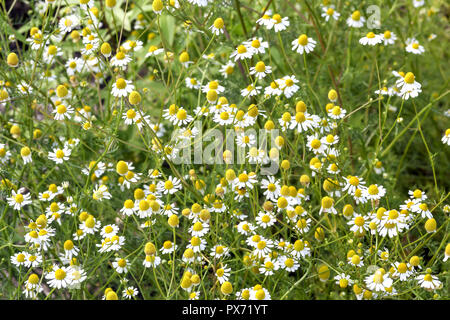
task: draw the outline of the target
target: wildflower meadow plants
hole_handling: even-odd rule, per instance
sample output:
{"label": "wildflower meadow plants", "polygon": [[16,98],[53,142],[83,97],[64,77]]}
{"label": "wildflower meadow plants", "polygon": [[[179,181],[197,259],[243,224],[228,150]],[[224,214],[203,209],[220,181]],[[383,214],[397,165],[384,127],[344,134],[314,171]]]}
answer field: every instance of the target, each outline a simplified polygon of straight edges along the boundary
{"label": "wildflower meadow plants", "polygon": [[448,5],[447,1],[233,0],[19,0],[0,3],[0,291],[2,299],[227,299],[448,299],[449,216],[449,178],[450,110],[448,106],[448,75],[444,67],[448,60]]}

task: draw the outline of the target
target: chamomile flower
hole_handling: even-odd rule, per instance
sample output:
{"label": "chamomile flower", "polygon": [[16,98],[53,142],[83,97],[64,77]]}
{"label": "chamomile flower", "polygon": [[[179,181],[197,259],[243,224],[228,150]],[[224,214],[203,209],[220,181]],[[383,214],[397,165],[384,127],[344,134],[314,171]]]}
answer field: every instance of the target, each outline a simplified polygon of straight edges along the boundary
{"label": "chamomile flower", "polygon": [[334,277],[335,278],[333,279],[337,281],[335,283],[338,285],[343,289],[348,287],[349,286],[350,286],[355,282],[351,279],[350,275],[348,275],[344,273],[341,273]]}
{"label": "chamomile flower", "polygon": [[411,267],[409,263],[400,262],[396,262],[393,264],[394,272],[392,275],[394,278],[399,278],[400,281],[407,281],[409,277],[413,274]]}
{"label": "chamomile flower", "polygon": [[368,230],[368,223],[369,223],[368,219],[364,215],[356,214],[355,214],[353,219],[348,222],[347,224],[351,226],[350,231],[361,234],[364,233],[365,230]]}
{"label": "chamomile flower", "polygon": [[400,96],[405,100],[409,99],[409,97],[413,98],[417,97],[420,92],[421,94],[421,84],[416,81],[415,80],[415,76],[412,72],[408,72],[404,77],[402,77],[396,81],[396,85],[400,90]]}
{"label": "chamomile flower", "polygon": [[378,200],[382,198],[386,193],[386,189],[381,185],[373,184],[367,188],[363,190],[364,193],[364,197],[370,200]]}
{"label": "chamomile flower", "polygon": [[286,76],[280,79],[279,86],[280,84],[280,88],[283,92],[287,99],[291,97],[298,91],[300,87],[296,84],[300,81],[296,79],[295,75],[291,75],[293,76]]}
{"label": "chamomile flower", "polygon": [[230,56],[230,58],[234,58],[234,61],[240,60],[247,59],[251,58],[253,54],[251,50],[249,50],[244,44],[240,44],[236,49]]}
{"label": "chamomile flower", "polygon": [[424,47],[420,45],[418,41],[414,38],[408,38],[406,41],[406,45],[405,50],[410,53],[416,54],[420,54],[419,55],[425,52],[425,51]]}
{"label": "chamomile flower", "polygon": [[80,22],[76,15],[69,15],[60,19],[59,24],[59,31],[64,34],[65,33],[71,32],[73,29],[77,28]]}
{"label": "chamomile flower", "polygon": [[305,34],[302,34],[296,39],[292,41],[292,50],[295,51],[300,54],[306,53],[307,54],[313,51],[316,45],[316,41],[314,39],[310,38]]}
{"label": "chamomile flower", "polygon": [[9,206],[13,207],[14,210],[19,210],[25,206],[32,203],[30,193],[25,194],[25,190],[26,189],[20,188],[17,193],[15,190],[11,190],[11,197],[7,198],[7,199]]}
{"label": "chamomile flower", "polygon": [[122,292],[123,296],[127,299],[131,299],[137,296],[139,293],[138,289],[134,287],[126,287]]}
{"label": "chamomile flower", "polygon": [[321,15],[325,20],[325,21],[329,21],[331,18],[335,20],[338,20],[340,13],[336,12],[334,6],[325,7],[325,5],[322,9],[323,11]]}
{"label": "chamomile flower", "polygon": [[370,275],[365,278],[365,282],[368,288],[369,289],[375,291],[386,291],[386,288],[390,288],[392,286],[393,280],[385,273],[384,269],[378,269],[374,274]]}
{"label": "chamomile flower", "polygon": [[421,287],[427,290],[432,291],[441,288],[442,284],[439,280],[437,276],[432,275],[429,273],[426,274],[417,276],[416,279]]}
{"label": "chamomile flower", "polygon": [[373,32],[369,32],[363,37],[359,39],[359,43],[363,45],[368,45],[373,46],[378,44],[382,42],[383,40],[381,36]]}
{"label": "chamomile flower", "polygon": [[442,137],[441,142],[442,140],[442,143],[447,145],[450,146],[450,128],[448,129],[447,129]]}
{"label": "chamomile flower", "polygon": [[258,215],[255,220],[256,220],[257,225],[265,229],[275,224],[276,220],[276,219],[273,213],[269,212],[264,212],[262,211],[258,213]]}
{"label": "chamomile flower", "polygon": [[269,25],[268,29],[271,29],[272,26],[275,32],[279,32],[284,30],[290,25],[289,18],[287,17],[282,17],[278,14],[274,14],[271,19],[272,24],[270,25]]}
{"label": "chamomile flower", "polygon": [[266,49],[269,47],[268,42],[263,40],[263,38],[259,37],[255,37],[245,42],[244,43],[248,50],[252,52],[252,54],[264,54]]}
{"label": "chamomile flower", "polygon": [[157,266],[161,263],[161,259],[159,256],[155,255],[146,255],[146,256],[143,262],[144,267],[148,268],[152,267],[156,267]]}
{"label": "chamomile flower", "polygon": [[48,157],[51,160],[58,164],[62,164],[64,161],[68,161],[71,154],[71,150],[65,147],[66,148],[56,148],[51,152],[49,152]]}
{"label": "chamomile flower", "polygon": [[347,25],[350,27],[356,28],[360,28],[364,26],[365,20],[365,19],[361,14],[359,10],[355,10],[351,15],[346,21]]}
{"label": "chamomile flower", "polygon": [[263,61],[258,61],[255,66],[250,68],[250,74],[255,76],[258,79],[263,79],[266,75],[271,73],[272,71],[271,67],[270,66],[266,66]]}
{"label": "chamomile flower", "polygon": [[216,259],[220,259],[220,258],[229,256],[229,248],[223,245],[217,244],[219,245],[215,245],[211,250],[211,254],[210,252],[211,257],[215,258]]}
{"label": "chamomile flower", "polygon": [[126,258],[122,258],[118,257],[112,263],[112,265],[116,272],[121,274],[122,273],[127,273],[129,265],[128,266],[128,261]]}
{"label": "chamomile flower", "polygon": [[113,96],[118,97],[126,97],[134,90],[134,86],[131,81],[132,80],[126,80],[122,78],[118,78],[114,83],[112,86],[112,90],[111,92]]}
{"label": "chamomile flower", "polygon": [[394,33],[388,30],[387,29],[384,33],[380,34],[379,35],[379,36],[382,40],[384,45],[390,45],[394,44],[397,37]]}
{"label": "chamomile flower", "polygon": [[50,287],[59,289],[68,287],[71,283],[72,279],[70,274],[71,268],[69,267],[63,267],[65,266],[60,267],[56,265],[53,265],[52,270],[45,275],[45,277],[48,281],[47,282],[49,286]]}
{"label": "chamomile flower", "polygon": [[226,264],[219,268],[215,271],[215,273],[216,277],[220,284],[224,283],[224,282],[228,281],[230,275],[231,269],[232,268],[228,268]]}
{"label": "chamomile flower", "polygon": [[213,34],[217,35],[217,36],[223,33],[224,33],[224,23],[223,19],[219,17],[220,18],[215,19],[214,22],[209,28],[211,30]]}
{"label": "chamomile flower", "polygon": [[224,78],[228,78],[234,71],[235,63],[230,60],[226,64],[222,65],[219,71],[222,75]]}
{"label": "chamomile flower", "polygon": [[157,187],[158,191],[162,193],[163,194],[173,194],[182,189],[181,182],[178,178],[170,176],[169,176],[167,180],[158,182]]}
{"label": "chamomile flower", "polygon": [[145,57],[148,58],[146,57],[156,56],[164,52],[164,49],[160,48],[156,47],[158,46],[151,45],[149,48]]}

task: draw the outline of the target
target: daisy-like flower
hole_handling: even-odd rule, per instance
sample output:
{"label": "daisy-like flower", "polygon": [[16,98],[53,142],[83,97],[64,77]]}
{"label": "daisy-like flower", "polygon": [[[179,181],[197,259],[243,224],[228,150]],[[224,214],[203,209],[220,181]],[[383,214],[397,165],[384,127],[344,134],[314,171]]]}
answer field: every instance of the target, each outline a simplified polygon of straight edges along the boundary
{"label": "daisy-like flower", "polygon": [[271,73],[272,71],[271,67],[270,66],[266,66],[263,61],[258,61],[255,66],[250,68],[250,74],[255,76],[258,79],[263,79],[266,75]]}
{"label": "daisy-like flower", "polygon": [[419,189],[415,189],[413,192],[413,190],[409,190],[408,193],[411,199],[416,203],[425,201],[427,199],[427,195],[423,191]]}
{"label": "daisy-like flower", "polygon": [[108,188],[106,185],[102,184],[98,186],[93,190],[93,199],[96,200],[102,201],[104,199],[111,199],[111,195],[108,190]]}
{"label": "daisy-like flower", "polygon": [[361,16],[361,14],[359,10],[355,10],[351,15],[346,21],[347,25],[350,27],[356,28],[360,28],[364,26],[365,20],[365,18]]}
{"label": "daisy-like flower", "polygon": [[[272,24],[271,26],[273,26],[275,32],[279,32],[284,30],[290,25],[289,18],[287,17],[283,17],[283,18],[278,14],[274,14],[271,19],[272,20]],[[270,25],[269,25],[268,29],[271,29]]]}
{"label": "daisy-like flower", "polygon": [[159,256],[155,255],[146,255],[145,260],[144,258],[143,265],[147,268],[154,267],[158,266],[161,262],[161,258]]}
{"label": "daisy-like flower", "polygon": [[366,230],[368,230],[368,224],[369,222],[366,216],[365,218],[363,215],[355,214],[353,219],[348,222],[347,224],[351,226],[350,231],[361,234]]}
{"label": "daisy-like flower", "polygon": [[392,286],[393,280],[387,276],[384,270],[385,269],[379,269],[372,275],[370,275],[365,278],[365,282],[367,286],[370,290],[377,291],[384,291]]}
{"label": "daisy-like flower", "polygon": [[193,89],[198,89],[200,88],[200,84],[198,83],[197,79],[188,77],[185,78],[185,83],[188,88]]}
{"label": "daisy-like flower", "polygon": [[[449,145],[450,147],[450,128],[446,130],[441,140],[443,144]],[[1,150],[0,152],[0,158],[1,156]]]}
{"label": "daisy-like flower", "polygon": [[79,251],[79,250],[74,244],[72,240],[66,240],[64,243],[63,247],[64,249],[64,256],[65,258],[70,260],[73,256],[77,256]]}
{"label": "daisy-like flower", "polygon": [[50,63],[54,61],[57,56],[62,56],[63,53],[62,52],[61,48],[58,47],[54,45],[51,45],[44,49],[43,57],[45,62]]}
{"label": "daisy-like flower", "polygon": [[101,225],[101,221],[95,219],[92,215],[88,215],[88,217],[79,225],[79,229],[83,231],[83,233],[88,234],[93,234],[96,232],[97,232]]}
{"label": "daisy-like flower", "polygon": [[359,39],[359,43],[363,45],[368,45],[373,46],[378,44],[382,42],[383,40],[381,36],[376,34],[373,32],[369,32],[366,36]]}
{"label": "daisy-like flower", "polygon": [[110,237],[112,238],[106,237],[102,240],[101,244],[96,244],[96,246],[100,248],[99,251],[100,253],[120,250],[123,246],[125,242],[125,237],[123,236],[114,235]]}
{"label": "daisy-like flower", "polygon": [[305,34],[302,34],[296,39],[292,41],[292,50],[295,51],[300,54],[306,53],[307,54],[313,51],[316,45],[316,41],[314,39],[310,38]]}
{"label": "daisy-like flower", "polygon": [[297,112],[295,116],[291,121],[290,129],[296,129],[299,133],[308,131],[318,127],[320,122],[320,118],[316,115],[310,115],[309,113],[305,112]]}
{"label": "daisy-like flower", "polygon": [[400,90],[400,96],[406,100],[410,98],[408,97],[414,98],[418,96],[418,95],[421,91],[421,84],[416,81],[415,80],[415,76],[412,72],[408,72],[404,77],[402,77],[396,81],[396,85]]}
{"label": "daisy-like flower", "polygon": [[224,23],[223,19],[219,17],[220,18],[215,19],[214,22],[209,28],[211,30],[213,34],[217,35],[217,36],[223,33],[224,33]]}
{"label": "daisy-like flower", "polygon": [[390,45],[395,43],[396,38],[397,40],[396,34],[388,30],[386,30],[383,34],[379,34],[379,36],[382,40],[384,45]]}
{"label": "daisy-like flower", "polygon": [[236,49],[230,56],[230,58],[233,58],[234,56],[234,61],[240,60],[252,58],[253,52],[247,48],[244,44],[240,44]]}
{"label": "daisy-like flower", "polygon": [[336,12],[334,6],[325,7],[325,5],[322,9],[323,11],[321,15],[325,20],[325,21],[329,21],[331,17],[332,18],[335,20],[338,20],[340,13]]}
{"label": "daisy-like flower", "polygon": [[286,98],[290,98],[291,97],[298,91],[300,87],[296,84],[300,81],[296,79],[295,75],[291,75],[293,76],[286,76],[280,79],[279,83],[281,89],[286,97]]}
{"label": "daisy-like flower", "polygon": [[410,53],[416,54],[420,54],[419,55],[425,52],[425,51],[424,47],[420,45],[418,41],[414,38],[408,38],[406,41],[406,45],[405,50]]}
{"label": "daisy-like flower", "polygon": [[71,115],[72,113],[73,115],[74,110],[70,105],[60,104],[56,106],[56,107],[53,111],[55,120],[59,120],[70,119]]}
{"label": "daisy-like flower", "polygon": [[417,276],[416,279],[421,287],[429,291],[432,291],[441,288],[442,284],[439,280],[437,276],[432,275],[429,273],[426,274]]}
{"label": "daisy-like flower", "polygon": [[23,251],[24,252],[19,252],[10,257],[10,259],[11,263],[15,265],[17,267],[27,264],[26,263],[27,252]]}
{"label": "daisy-like flower", "polygon": [[130,299],[131,299],[138,295],[139,293],[138,289],[134,287],[128,287],[124,289],[122,293],[125,298]]}
{"label": "daisy-like flower", "polygon": [[43,260],[42,255],[37,253],[36,254],[32,254],[28,253],[27,252],[25,262],[25,266],[28,268],[33,268],[37,267],[41,264]]}
{"label": "daisy-like flower", "polygon": [[334,200],[331,198],[327,196],[326,196],[322,198],[321,203],[321,208],[319,212],[320,216],[322,213],[323,212],[330,212],[334,214],[337,214],[337,210],[334,207]]}
{"label": "daisy-like flower", "polygon": [[71,283],[72,279],[70,274],[71,268],[65,267],[60,267],[54,264],[52,270],[45,275],[45,277],[48,281],[47,282],[50,287],[59,289],[68,287]]}
{"label": "daisy-like flower", "polygon": [[234,71],[235,63],[230,60],[226,64],[222,65],[219,71],[222,75],[224,78],[228,78],[228,76],[232,74]]}
{"label": "daisy-like flower", "polygon": [[271,296],[268,290],[260,285],[256,285],[256,286],[251,289],[253,290],[250,290],[250,295],[249,300],[271,300]]}
{"label": "daisy-like flower", "polygon": [[203,251],[206,247],[206,240],[202,238],[195,236],[193,236],[187,246],[187,248],[191,248],[194,252],[194,253],[198,253]]}
{"label": "daisy-like flower", "polygon": [[117,257],[112,263],[112,265],[116,272],[121,273],[127,273],[128,269],[128,260],[123,258]]}
{"label": "daisy-like flower", "polygon": [[373,184],[368,187],[368,188],[363,190],[364,194],[364,197],[371,200],[378,200],[382,198],[386,193],[386,189],[381,185]]}
{"label": "daisy-like flower", "polygon": [[211,250],[211,254],[210,252],[211,257],[215,258],[216,259],[220,259],[220,258],[229,256],[229,248],[223,245],[217,244],[219,245],[215,245]]}
{"label": "daisy-like flower", "polygon": [[71,32],[73,29],[77,28],[80,22],[80,21],[76,15],[69,15],[60,19],[59,24],[59,30],[62,34]]}
{"label": "daisy-like flower", "polygon": [[244,172],[240,174],[235,178],[233,182],[233,186],[240,188],[246,188],[253,189],[254,186],[257,182],[256,175],[253,171],[247,174],[247,171],[244,171]]}
{"label": "daisy-like flower", "polygon": [[311,255],[311,252],[309,247],[306,243],[305,241],[298,239],[300,240],[296,240],[293,245],[292,248],[290,248],[289,254],[298,259],[306,257]]}
{"label": "daisy-like flower", "polygon": [[189,229],[190,234],[193,236],[202,237],[208,233],[209,231],[209,226],[207,223],[203,223],[199,221],[198,221],[192,225]]}
{"label": "daisy-like flower", "polygon": [[164,194],[173,194],[182,189],[181,182],[178,178],[170,176],[169,176],[167,180],[158,182],[157,188],[160,193]]}
{"label": "daisy-like flower", "polygon": [[274,176],[268,176],[268,178],[261,181],[261,189],[265,190],[264,193],[263,193],[267,200],[276,201],[280,195],[280,189],[281,191],[280,182],[276,180]]}
{"label": "daisy-like flower", "polygon": [[279,267],[289,272],[295,272],[300,266],[300,265],[297,260],[287,256],[283,255],[279,257],[278,261]]}
{"label": "daisy-like flower", "polygon": [[183,108],[179,107],[177,112],[175,116],[175,117],[172,118],[171,122],[175,125],[176,125],[180,126],[189,124],[193,119],[193,117],[187,113],[187,111]]}
{"label": "daisy-like flower", "polygon": [[168,240],[163,243],[163,247],[161,249],[162,254],[169,254],[176,250],[177,246],[177,245],[173,243],[169,240]]}
{"label": "daisy-like flower", "polygon": [[266,257],[263,264],[262,265],[259,269],[259,272],[264,275],[267,276],[273,275],[274,273],[274,271],[278,270],[280,267],[278,260],[273,260],[267,257]]}
{"label": "daisy-like flower", "polygon": [[118,78],[114,84],[112,86],[112,90],[111,92],[113,96],[118,97],[126,97],[134,90],[134,86],[131,82],[131,80],[126,80],[122,78]]}
{"label": "daisy-like flower", "polygon": [[14,210],[19,210],[23,207],[27,205],[32,203],[30,193],[24,193],[26,189],[20,188],[16,194],[16,190],[11,190],[11,197],[7,198],[7,199],[9,206],[13,207]]}
{"label": "daisy-like flower", "polygon": [[246,236],[253,234],[253,233],[256,228],[257,227],[247,221],[242,221],[236,226],[237,228],[238,233],[239,233],[243,235],[248,235]]}
{"label": "daisy-like flower", "polygon": [[20,94],[29,94],[33,92],[33,88],[23,80],[17,85],[17,89],[18,89]]}
{"label": "daisy-like flower", "polygon": [[162,48],[158,48],[157,46],[151,45],[149,48],[145,57],[148,58],[146,57],[156,56],[164,52],[164,49]]}
{"label": "daisy-like flower", "polygon": [[343,177],[346,183],[342,191],[347,191],[349,195],[350,194],[352,195],[355,193],[356,189],[364,189],[365,187],[365,182],[361,177],[355,176],[349,176],[347,177]]}
{"label": "daisy-like flower", "polygon": [[[270,10],[267,10],[263,15],[263,16],[259,18],[256,22],[257,24],[265,26],[268,29],[270,29],[273,25],[273,20],[272,22],[271,14]],[[269,27],[270,25],[270,28]]]}
{"label": "daisy-like flower", "polygon": [[123,44],[123,48],[125,48],[126,52],[131,51],[135,52],[141,50],[143,46],[143,42],[139,40],[128,40]]}
{"label": "daisy-like flower", "polygon": [[117,225],[113,224],[109,224],[102,227],[100,233],[102,237],[111,237],[117,234],[119,230],[119,228]]}
{"label": "daisy-like flower", "polygon": [[252,52],[252,54],[264,54],[269,45],[267,41],[263,41],[263,38],[259,37],[253,37],[255,38],[249,40],[245,42],[244,43],[248,50]]}
{"label": "daisy-like flower", "polygon": [[48,157],[51,160],[58,164],[62,164],[64,161],[68,161],[71,154],[71,150],[65,147],[66,148],[56,148],[51,152],[49,152]]}
{"label": "daisy-like flower", "polygon": [[333,108],[330,108],[329,112],[328,110],[328,116],[331,118],[336,120],[344,118],[346,114],[346,110],[342,108],[339,106],[333,106]]}
{"label": "daisy-like flower", "polygon": [[224,283],[224,282],[228,281],[230,275],[231,269],[232,268],[227,268],[227,266],[226,264],[219,268],[217,269],[215,273],[216,277],[220,284]]}
{"label": "daisy-like flower", "polygon": [[0,163],[5,164],[8,162],[11,156],[11,152],[8,150],[6,150],[6,148],[5,144],[1,144],[0,142]]}
{"label": "daisy-like flower", "polygon": [[307,146],[310,151],[317,155],[319,154],[323,154],[325,151],[326,146],[325,144],[321,142],[321,140],[317,134],[315,134],[307,137]]}
{"label": "daisy-like flower", "polygon": [[347,288],[347,287],[352,285],[353,284],[353,280],[349,277],[351,276],[344,273],[341,273],[334,277],[335,283],[341,287],[339,288]]}
{"label": "daisy-like flower", "polygon": [[110,60],[111,66],[114,66],[122,68],[122,69],[127,66],[127,65],[131,60],[131,59],[128,55],[121,51],[118,51],[116,55]]}
{"label": "daisy-like flower", "polygon": [[404,216],[399,214],[398,210],[393,209],[383,215],[381,222],[379,226],[379,234],[384,237],[384,236],[388,235],[390,238],[394,237],[406,227],[406,225],[404,221]]}
{"label": "daisy-like flower", "polygon": [[422,218],[426,218],[431,219],[433,218],[433,216],[429,209],[427,204],[424,202],[417,202],[411,207],[411,211],[412,211],[421,215]]}
{"label": "daisy-like flower", "polygon": [[409,277],[413,274],[411,267],[409,263],[400,262],[396,262],[393,264],[394,272],[392,275],[394,278],[399,278],[400,281],[407,281]]}
{"label": "daisy-like flower", "polygon": [[262,87],[261,86],[257,86],[250,84],[252,85],[249,85],[245,88],[241,90],[241,95],[244,97],[249,97],[254,96],[259,94]]}
{"label": "daisy-like flower", "polygon": [[364,265],[363,262],[363,258],[360,256],[356,254],[353,254],[353,255],[347,258],[348,263],[353,266],[358,267],[362,267]]}
{"label": "daisy-like flower", "polygon": [[255,220],[256,220],[256,224],[265,229],[275,224],[276,220],[276,219],[273,213],[269,212],[262,212],[262,211],[258,213],[258,215]]}

